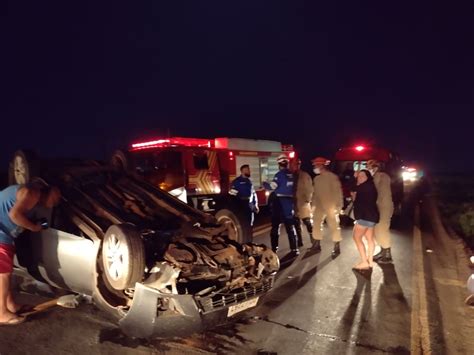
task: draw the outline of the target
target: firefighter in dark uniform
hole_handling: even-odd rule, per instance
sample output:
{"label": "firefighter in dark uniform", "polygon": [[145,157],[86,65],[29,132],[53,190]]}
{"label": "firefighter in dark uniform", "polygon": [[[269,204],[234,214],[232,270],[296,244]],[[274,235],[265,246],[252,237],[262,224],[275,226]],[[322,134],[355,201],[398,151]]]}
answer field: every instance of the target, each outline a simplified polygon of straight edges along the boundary
{"label": "firefighter in dark uniform", "polygon": [[288,169],[289,161],[288,157],[282,153],[277,159],[279,170],[270,184],[264,183],[264,188],[273,190],[273,195],[271,207],[272,211],[272,215],[271,242],[272,250],[276,252],[278,249],[280,229],[280,224],[284,223],[288,235],[291,252],[293,256],[299,255],[299,251],[296,242],[294,207],[294,184],[292,172]]}
{"label": "firefighter in dark uniform", "polygon": [[256,193],[252,183],[250,179],[251,174],[249,165],[245,164],[240,167],[241,175],[232,181],[231,187],[229,191],[229,194],[235,197],[238,204],[239,204],[240,210],[245,216],[247,221],[250,225],[250,227],[253,227],[254,221],[254,215],[259,212],[258,202]]}

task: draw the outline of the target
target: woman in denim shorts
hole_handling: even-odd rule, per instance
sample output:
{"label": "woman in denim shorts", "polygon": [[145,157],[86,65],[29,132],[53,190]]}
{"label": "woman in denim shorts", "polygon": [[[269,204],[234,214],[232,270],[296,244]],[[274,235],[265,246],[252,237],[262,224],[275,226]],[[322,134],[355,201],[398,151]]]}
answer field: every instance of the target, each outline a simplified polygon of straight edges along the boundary
{"label": "woman in denim shorts", "polygon": [[[360,261],[352,268],[356,270],[367,270],[373,267],[373,256],[375,247],[374,238],[374,228],[379,220],[379,212],[376,204],[377,198],[377,191],[372,176],[369,171],[364,169],[354,173],[358,183],[353,190],[355,224],[353,231],[353,238],[360,255]],[[367,253],[363,241],[364,235],[367,241]]]}

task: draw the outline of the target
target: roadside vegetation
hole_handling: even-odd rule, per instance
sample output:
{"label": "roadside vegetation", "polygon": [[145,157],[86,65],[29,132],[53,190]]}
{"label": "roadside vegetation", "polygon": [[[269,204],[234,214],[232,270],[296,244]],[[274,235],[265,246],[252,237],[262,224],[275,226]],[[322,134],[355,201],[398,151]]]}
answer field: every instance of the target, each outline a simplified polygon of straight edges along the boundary
{"label": "roadside vegetation", "polygon": [[433,178],[433,191],[437,196],[441,213],[445,219],[455,231],[458,234],[465,239],[469,247],[474,251],[474,174],[464,175],[438,175]]}

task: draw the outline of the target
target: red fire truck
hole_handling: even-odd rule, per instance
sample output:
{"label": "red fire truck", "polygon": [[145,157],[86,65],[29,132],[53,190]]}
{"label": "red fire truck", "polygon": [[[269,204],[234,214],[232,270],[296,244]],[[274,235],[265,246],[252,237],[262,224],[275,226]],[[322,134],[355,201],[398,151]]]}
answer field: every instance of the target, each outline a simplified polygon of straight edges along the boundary
{"label": "red fire truck", "polygon": [[381,147],[371,144],[356,144],[340,148],[336,153],[332,165],[333,171],[340,177],[345,199],[345,205],[350,197],[350,186],[353,181],[353,175],[355,171],[367,168],[367,161],[373,159],[377,160],[381,162],[381,170],[387,173],[391,178],[392,199],[393,199],[396,215],[400,212],[403,199],[404,188],[402,174],[402,162],[398,154]]}
{"label": "red fire truck", "polygon": [[213,214],[221,221],[230,223],[235,239],[241,242],[249,241],[252,237],[250,227],[228,193],[230,185],[233,179],[240,175],[240,166],[246,164],[250,166],[252,182],[256,190],[260,206],[266,206],[269,194],[263,187],[261,183],[271,180],[278,170],[276,159],[282,153],[288,154],[289,158],[294,158],[295,154],[291,145],[285,145],[275,141],[234,138],[219,138],[211,139],[173,137],[133,143],[127,151],[120,150],[115,152],[110,162],[115,166],[136,172],[150,182],[200,210]]}

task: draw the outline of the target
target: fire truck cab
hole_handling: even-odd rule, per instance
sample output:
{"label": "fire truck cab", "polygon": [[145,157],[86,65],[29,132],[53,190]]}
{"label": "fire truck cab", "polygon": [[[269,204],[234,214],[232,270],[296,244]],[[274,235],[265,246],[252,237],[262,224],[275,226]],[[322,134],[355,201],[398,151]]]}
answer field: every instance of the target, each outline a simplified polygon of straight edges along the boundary
{"label": "fire truck cab", "polygon": [[381,164],[381,170],[387,173],[391,178],[391,183],[392,197],[394,204],[396,214],[400,213],[404,190],[402,174],[402,162],[399,155],[384,148],[373,145],[359,144],[351,146],[347,146],[339,149],[336,153],[332,164],[333,171],[340,177],[346,205],[350,199],[350,191],[351,185],[354,181],[353,173],[356,171],[367,168],[367,161],[373,159],[378,160]]}
{"label": "fire truck cab", "polygon": [[210,139],[173,137],[134,143],[126,151],[120,150],[115,152],[112,157],[111,162],[114,166],[134,172],[142,176],[148,181],[196,208],[202,211],[215,215],[219,221],[228,223],[234,238],[240,242],[249,242],[252,238],[251,227],[233,199],[228,193],[231,183],[240,173],[240,165],[249,164],[251,172],[251,179],[257,194],[259,206],[265,206],[268,202],[269,192],[263,188],[263,183],[271,180],[278,170],[276,159],[282,153],[288,154],[289,158],[294,158],[295,154],[291,145],[285,145],[275,141],[234,138],[220,138]]}

